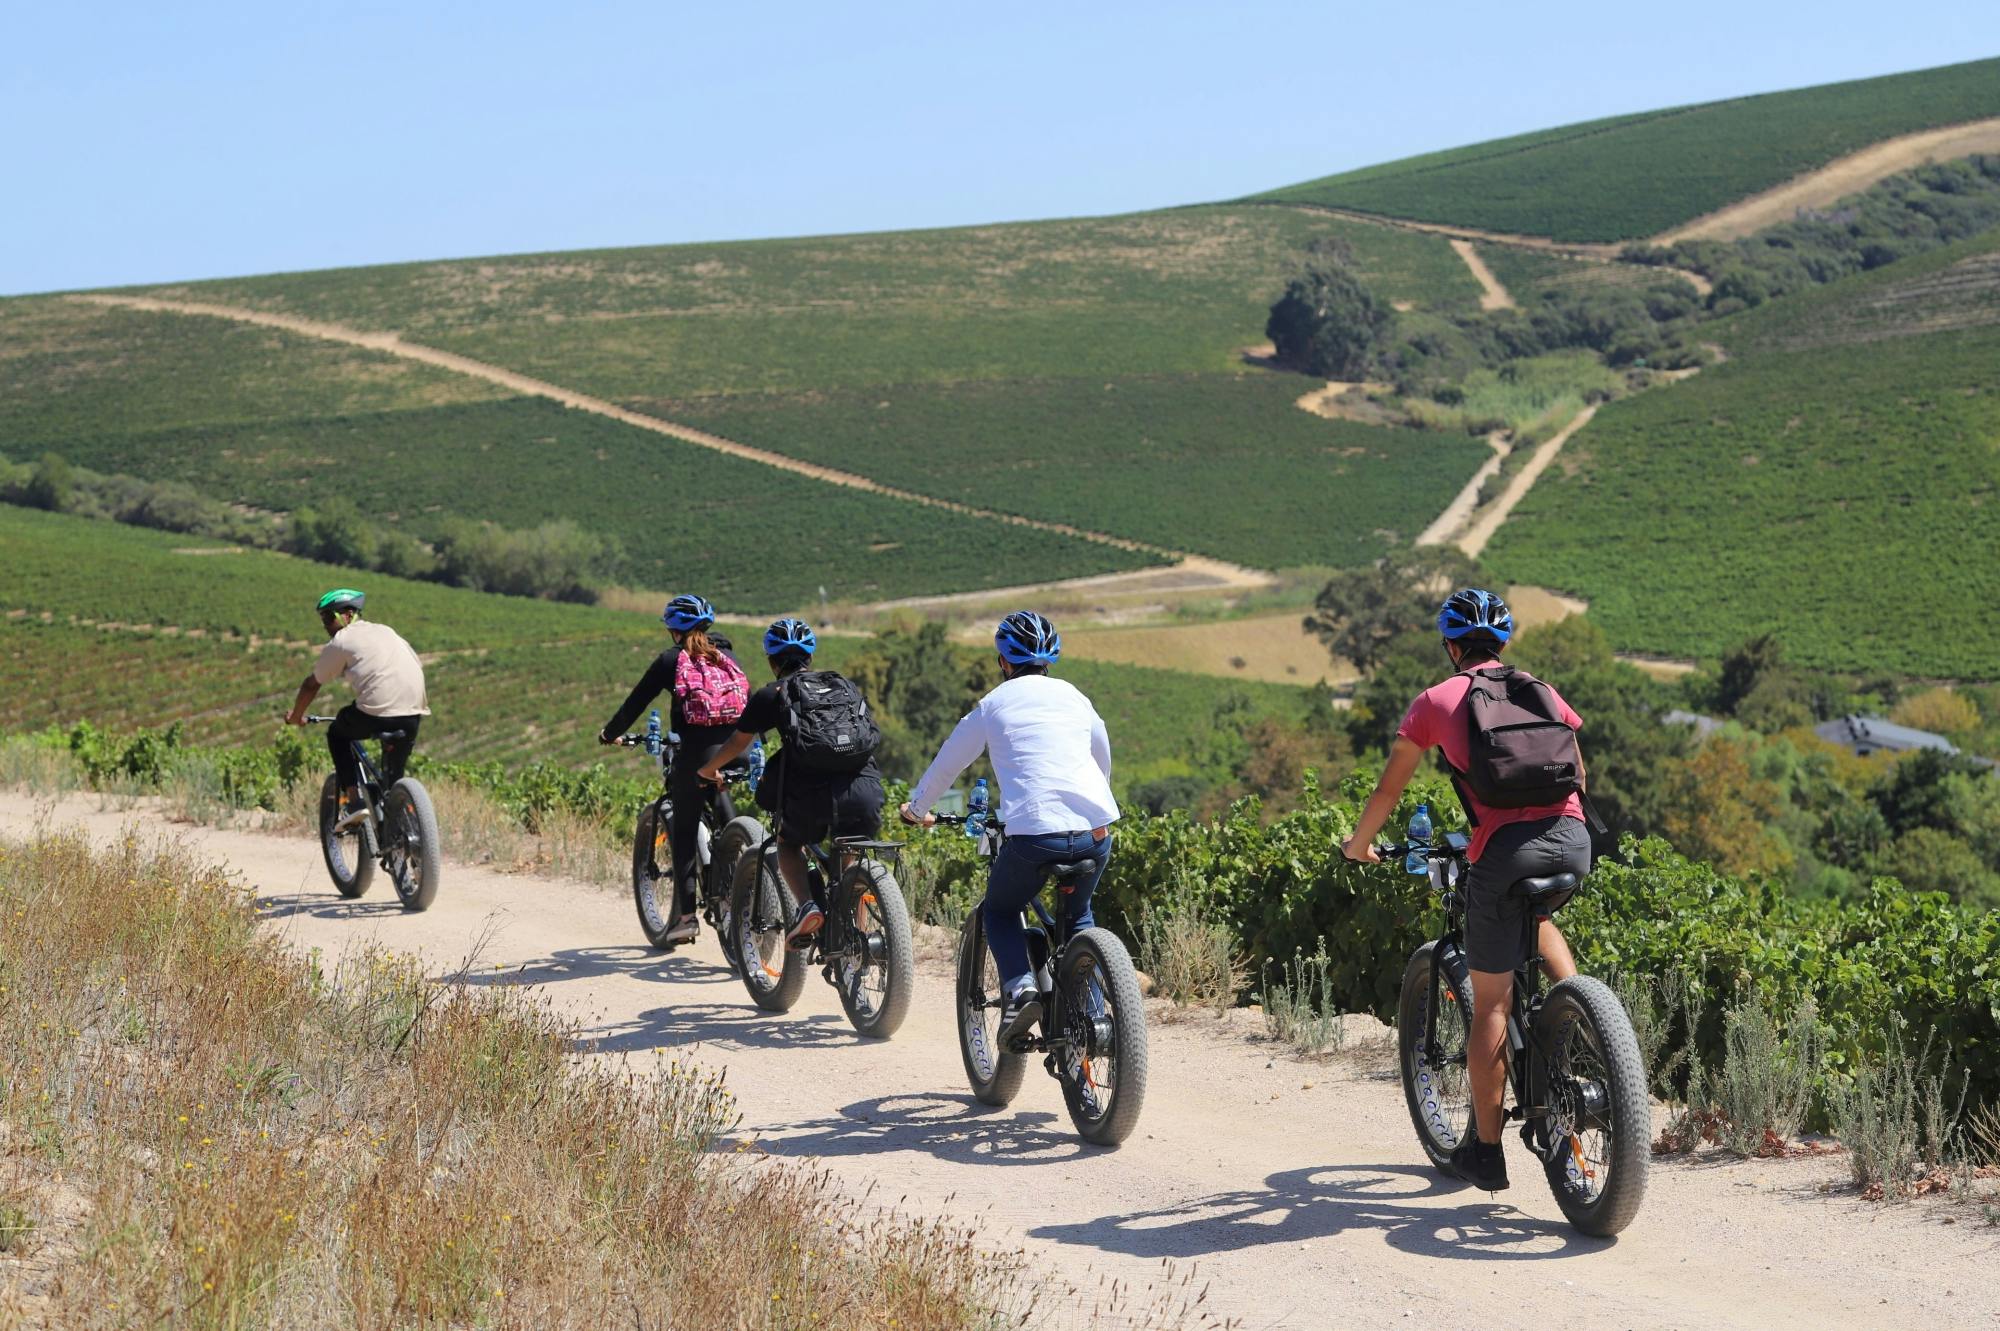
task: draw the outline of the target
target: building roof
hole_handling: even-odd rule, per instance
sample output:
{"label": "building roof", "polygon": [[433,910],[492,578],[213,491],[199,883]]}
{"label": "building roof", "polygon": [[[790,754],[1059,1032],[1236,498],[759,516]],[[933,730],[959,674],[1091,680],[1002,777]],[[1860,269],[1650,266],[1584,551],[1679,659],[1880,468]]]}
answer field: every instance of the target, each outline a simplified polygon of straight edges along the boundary
{"label": "building roof", "polygon": [[1941,735],[1896,724],[1882,717],[1854,714],[1823,723],[1814,728],[1815,734],[1833,743],[1847,747],[1860,754],[1883,750],[1901,752],[1919,749],[1933,749],[1956,755],[1958,748]]}

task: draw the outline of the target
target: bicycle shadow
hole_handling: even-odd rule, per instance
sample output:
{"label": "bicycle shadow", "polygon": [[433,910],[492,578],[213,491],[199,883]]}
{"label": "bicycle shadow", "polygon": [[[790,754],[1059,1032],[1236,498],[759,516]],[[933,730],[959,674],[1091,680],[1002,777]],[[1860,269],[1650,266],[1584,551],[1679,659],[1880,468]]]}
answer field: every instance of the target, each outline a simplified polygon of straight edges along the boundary
{"label": "bicycle shadow", "polygon": [[791,1050],[864,1044],[843,1018],[830,1014],[779,1015],[765,1012],[746,1002],[740,1006],[702,1003],[656,1008],[582,1032],[575,1045],[579,1052],[618,1053],[645,1053],[681,1045],[707,1044],[722,1049],[761,1050]]}
{"label": "bicycle shadow", "polygon": [[406,914],[404,907],[394,896],[354,899],[298,893],[286,895],[259,896],[253,900],[259,921],[279,920],[299,916],[333,920],[359,920]]}
{"label": "bicycle shadow", "polygon": [[823,1118],[761,1127],[756,1135],[759,1147],[773,1155],[828,1158],[908,1151],[963,1164],[1011,1166],[1064,1165],[1091,1151],[1068,1127],[1052,1132],[1041,1125],[1055,1124],[1058,1116],[1050,1112],[1005,1110],[983,1105],[968,1095],[955,1093],[919,1093],[877,1097],[852,1103]]}
{"label": "bicycle shadow", "polygon": [[534,961],[492,969],[471,969],[442,976],[445,981],[483,987],[515,985],[542,986],[567,981],[622,976],[646,982],[668,982],[684,984],[713,984],[734,982],[735,976],[721,963],[685,954],[663,953],[639,943],[557,949]]}
{"label": "bicycle shadow", "polygon": [[[1187,1259],[1275,1243],[1298,1243],[1358,1231],[1380,1231],[1388,1245],[1416,1255],[1484,1261],[1544,1260],[1585,1255],[1610,1248],[1616,1240],[1588,1238],[1565,1224],[1541,1221],[1422,1166],[1314,1166],[1271,1174],[1261,1187],[1216,1193],[1171,1206],[1030,1230],[1031,1236],[1140,1257]],[[1435,1203],[1456,1194],[1465,1196],[1457,1205]]]}

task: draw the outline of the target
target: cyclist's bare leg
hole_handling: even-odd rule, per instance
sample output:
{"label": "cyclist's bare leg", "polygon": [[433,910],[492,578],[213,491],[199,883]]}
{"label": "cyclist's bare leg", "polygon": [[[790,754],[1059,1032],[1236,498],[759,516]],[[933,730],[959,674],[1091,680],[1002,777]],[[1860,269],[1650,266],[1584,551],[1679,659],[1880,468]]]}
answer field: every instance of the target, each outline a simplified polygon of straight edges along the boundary
{"label": "cyclist's bare leg", "polygon": [[778,845],[777,860],[780,873],[792,897],[794,906],[803,906],[810,898],[806,860],[803,850],[795,844],[781,840]]}
{"label": "cyclist's bare leg", "polygon": [[1544,968],[1552,982],[1557,982],[1577,975],[1577,967],[1570,949],[1560,930],[1551,919],[1543,919],[1539,925],[1538,945]]}
{"label": "cyclist's bare leg", "polygon": [[1505,1077],[1506,1019],[1513,995],[1514,973],[1475,971],[1470,972],[1474,997],[1474,1014],[1468,1034],[1467,1060],[1477,1135],[1481,1141],[1496,1145],[1500,1140]]}

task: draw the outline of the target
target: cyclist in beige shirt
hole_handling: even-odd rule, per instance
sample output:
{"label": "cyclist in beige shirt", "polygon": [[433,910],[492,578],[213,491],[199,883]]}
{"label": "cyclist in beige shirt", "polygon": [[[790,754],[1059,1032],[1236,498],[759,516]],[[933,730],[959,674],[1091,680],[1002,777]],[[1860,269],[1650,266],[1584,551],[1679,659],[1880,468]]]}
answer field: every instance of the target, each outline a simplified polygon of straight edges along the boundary
{"label": "cyclist in beige shirt", "polygon": [[402,731],[398,737],[382,740],[382,775],[387,785],[399,780],[415,742],[421,718],[429,713],[422,663],[408,643],[389,626],[361,619],[366,594],[350,588],[338,588],[319,597],[317,608],[328,638],[310,673],[301,684],[285,722],[303,726],[309,705],[323,686],[341,678],[353,688],[356,698],[337,713],[326,734],[346,810],[336,829],[367,818],[353,744],[388,731]]}

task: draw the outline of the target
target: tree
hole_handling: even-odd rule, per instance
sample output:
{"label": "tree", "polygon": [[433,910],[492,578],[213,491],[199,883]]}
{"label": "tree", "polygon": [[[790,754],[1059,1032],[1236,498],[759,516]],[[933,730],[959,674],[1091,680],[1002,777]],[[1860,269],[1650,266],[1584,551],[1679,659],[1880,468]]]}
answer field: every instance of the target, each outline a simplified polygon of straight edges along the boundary
{"label": "tree", "polygon": [[1370,566],[1336,572],[1316,597],[1314,612],[1305,618],[1304,627],[1319,636],[1337,661],[1348,661],[1365,674],[1373,670],[1394,640],[1405,634],[1433,629],[1441,601],[1455,588],[1479,583],[1480,565],[1453,546],[1425,546],[1394,549]]}
{"label": "tree", "polygon": [[1272,308],[1265,328],[1280,364],[1325,378],[1354,381],[1367,379],[1377,369],[1394,333],[1395,315],[1391,305],[1376,295],[1360,277],[1351,248],[1338,241],[1316,242],[1303,269]]}
{"label": "tree", "polygon": [[70,505],[73,480],[70,467],[64,459],[52,453],[45,453],[35,465],[24,489],[24,497],[28,505],[53,512],[65,511]]}
{"label": "tree", "polygon": [[1747,743],[1716,735],[1700,747],[1691,758],[1671,764],[1665,784],[1663,824],[1676,849],[1693,858],[1709,860],[1731,875],[1779,874],[1791,869],[1795,855],[1774,827],[1789,807],[1776,783],[1756,778],[1751,769]]}
{"label": "tree", "polygon": [[884,736],[877,757],[884,770],[914,780],[953,727],[998,680],[998,667],[993,658],[968,652],[953,643],[943,622],[930,621],[900,624],[879,633],[866,650],[854,659],[846,673],[862,690]]}
{"label": "tree", "polygon": [[1980,714],[1972,702],[1948,687],[1935,687],[1902,699],[1891,713],[1891,719],[1900,724],[1954,738],[1971,734],[1979,729],[1981,722]]}

